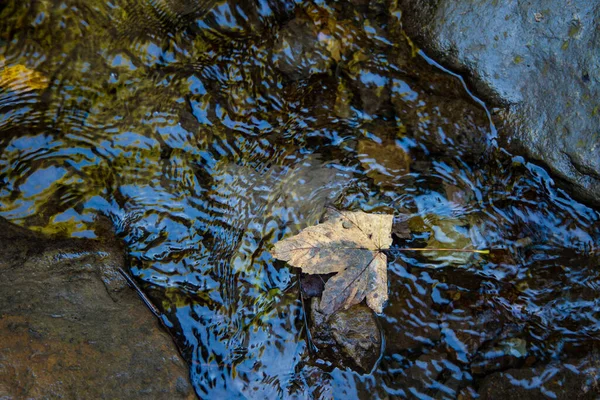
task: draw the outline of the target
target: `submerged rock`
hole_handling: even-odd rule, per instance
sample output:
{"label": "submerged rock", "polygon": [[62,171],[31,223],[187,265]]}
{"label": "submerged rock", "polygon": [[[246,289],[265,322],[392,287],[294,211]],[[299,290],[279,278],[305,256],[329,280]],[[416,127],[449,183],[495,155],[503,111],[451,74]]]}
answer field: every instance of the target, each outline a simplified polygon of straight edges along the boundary
{"label": "submerged rock", "polygon": [[444,314],[442,321],[442,335],[444,336],[446,344],[446,349],[451,358],[465,364],[469,363],[479,349],[486,341],[490,341],[500,334],[504,322],[502,317],[497,310],[489,309],[480,310],[476,308],[460,308],[456,307],[450,314]]}
{"label": "submerged rock", "polygon": [[328,319],[320,311],[318,298],[313,298],[311,303],[313,328],[312,333],[315,344],[319,349],[331,350],[336,358],[336,364],[346,358],[350,360],[364,371],[368,372],[373,368],[381,353],[381,336],[374,313],[369,307],[361,303],[353,306],[346,310],[342,310],[335,313]]}
{"label": "submerged rock", "polygon": [[366,139],[362,139],[358,141],[357,148],[358,157],[361,164],[365,170],[367,175],[379,186],[386,188],[390,187],[395,188],[394,184],[400,178],[409,172],[410,162],[410,155],[401,148],[392,142],[378,143],[374,141]]}
{"label": "submerged rock", "polygon": [[557,362],[531,368],[513,369],[489,375],[483,380],[478,391],[481,400],[507,398],[536,399],[555,399],[559,400],[584,399],[597,399],[600,392],[600,382],[598,378],[600,370],[600,360],[597,353],[593,353],[582,359],[578,360],[566,360],[562,362]]}
{"label": "submerged rock", "polygon": [[385,318],[382,323],[386,334],[386,349],[391,352],[397,352],[410,351],[432,346],[441,339],[441,330],[438,320],[440,315],[435,311],[431,296],[431,290],[429,285],[415,276],[410,277],[414,279],[402,279],[394,280],[390,292],[390,299],[385,311]]}
{"label": "submerged rock", "polygon": [[597,26],[600,18],[600,3],[586,0],[561,1],[557,0],[538,0],[526,2],[501,2],[490,0],[475,3],[469,0],[443,0],[436,2],[417,0],[402,0],[404,28],[429,52],[454,70],[465,72],[474,87],[492,104],[502,109],[499,113],[512,129],[508,129],[504,138],[513,149],[524,151],[531,157],[544,163],[559,177],[569,182],[574,193],[585,200],[600,204],[600,67],[598,61],[600,43]]}
{"label": "submerged rock", "polygon": [[403,384],[406,388],[406,392],[414,394],[416,398],[432,398],[431,395],[440,394],[438,390],[440,386],[438,380],[442,374],[447,370],[445,353],[434,350],[421,355],[408,369],[402,372],[406,377]]}
{"label": "submerged rock", "polygon": [[524,339],[518,338],[512,338],[499,343],[498,345],[486,351],[477,354],[470,366],[471,372],[477,375],[482,375],[497,371],[516,367],[527,355],[527,343]]}
{"label": "submerged rock", "polygon": [[320,30],[313,20],[301,11],[298,16],[286,24],[277,34],[274,46],[274,62],[280,72],[292,80],[306,79],[314,74],[325,73],[339,57],[334,54],[339,46],[332,37]]}
{"label": "submerged rock", "polygon": [[381,334],[378,329],[374,313],[370,308],[361,304],[359,304],[351,308],[335,313],[331,318],[331,322],[332,334],[336,341],[355,362],[365,371],[370,371],[375,364],[380,353],[381,345]]}
{"label": "submerged rock", "polygon": [[50,240],[0,220],[0,338],[0,398],[154,398],[158,399],[195,398],[187,377],[187,368],[167,334],[117,272],[117,268],[123,266],[123,252],[113,244],[104,245],[86,240]]}

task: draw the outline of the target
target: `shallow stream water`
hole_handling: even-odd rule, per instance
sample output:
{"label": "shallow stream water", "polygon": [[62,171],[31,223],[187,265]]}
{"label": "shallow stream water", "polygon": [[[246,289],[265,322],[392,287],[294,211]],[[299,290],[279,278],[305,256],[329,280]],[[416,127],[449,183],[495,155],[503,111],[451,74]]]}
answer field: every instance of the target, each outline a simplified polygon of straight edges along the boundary
{"label": "shallow stream water", "polygon": [[[469,398],[513,384],[550,396],[572,384],[574,393],[592,394],[600,392],[600,326],[599,213],[560,190],[545,170],[500,148],[488,109],[467,90],[462,80],[420,52],[402,30],[402,14],[393,1],[293,1],[87,0],[7,0],[0,9],[0,215],[17,224],[52,235],[103,239],[107,220],[127,246],[131,273],[157,304],[190,366],[192,383],[202,398]],[[270,256],[272,244],[318,222],[327,207],[392,214],[409,225],[410,235],[396,238],[396,246],[492,249],[489,255],[435,252],[397,252],[389,261],[390,301],[378,318],[385,345],[372,371],[336,363],[335,358],[312,350],[309,341],[310,320],[299,293],[299,272]],[[509,370],[511,379],[501,380],[499,372]]]}

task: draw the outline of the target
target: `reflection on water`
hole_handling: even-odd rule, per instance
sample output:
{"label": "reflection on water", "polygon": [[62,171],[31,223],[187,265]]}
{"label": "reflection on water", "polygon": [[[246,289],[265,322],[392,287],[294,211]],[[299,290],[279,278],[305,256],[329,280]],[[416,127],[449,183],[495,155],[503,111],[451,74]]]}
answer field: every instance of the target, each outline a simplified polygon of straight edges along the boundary
{"label": "reflection on water", "polygon": [[[401,13],[392,2],[308,2],[278,1],[104,0],[26,1],[9,0],[0,10],[0,214],[18,224],[51,234],[95,238],[99,218],[109,218],[130,252],[132,272],[164,310],[166,319],[190,363],[193,383],[199,396],[256,397],[375,397],[466,398],[504,384],[496,372],[515,368],[510,383],[553,394],[557,377],[575,371],[581,382],[578,389],[591,393],[599,387],[593,371],[600,367],[597,339],[600,332],[600,281],[597,252],[600,233],[599,214],[558,190],[544,170],[494,147],[494,132],[485,109],[465,91],[460,80],[422,58],[401,29]],[[295,271],[271,258],[268,250],[273,243],[319,220],[326,205],[374,212],[387,211],[407,220],[412,234],[398,245],[496,249],[487,257],[437,252],[399,254],[389,264],[390,301],[380,318],[386,345],[380,362],[372,374],[338,367],[310,352]]]}

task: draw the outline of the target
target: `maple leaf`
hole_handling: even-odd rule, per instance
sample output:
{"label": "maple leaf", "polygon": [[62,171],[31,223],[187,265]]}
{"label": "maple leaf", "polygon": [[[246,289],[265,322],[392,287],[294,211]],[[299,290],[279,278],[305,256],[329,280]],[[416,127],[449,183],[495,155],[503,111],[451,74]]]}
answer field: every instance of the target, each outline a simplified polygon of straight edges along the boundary
{"label": "maple leaf", "polygon": [[367,305],[377,313],[381,313],[387,298],[387,257],[381,250],[389,249],[392,243],[391,235],[393,215],[369,214],[361,211],[353,212],[328,210],[325,222],[304,229],[296,235],[277,242],[271,252],[275,258],[285,261],[309,274],[323,274],[336,273],[325,285],[320,304],[321,310],[324,314],[329,315],[342,308],[346,309],[366,298]]}

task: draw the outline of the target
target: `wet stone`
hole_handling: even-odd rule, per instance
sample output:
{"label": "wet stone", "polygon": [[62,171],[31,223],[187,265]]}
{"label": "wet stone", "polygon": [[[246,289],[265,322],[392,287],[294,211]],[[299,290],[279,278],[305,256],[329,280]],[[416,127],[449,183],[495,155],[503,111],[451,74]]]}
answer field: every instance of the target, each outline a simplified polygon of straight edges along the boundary
{"label": "wet stone", "polygon": [[123,399],[152,398],[161,399],[194,398],[186,365],[179,355],[168,334],[163,331],[154,317],[116,271],[125,264],[121,249],[116,245],[83,240],[50,240],[0,220],[0,338],[0,398],[108,398]]}
{"label": "wet stone", "polygon": [[531,368],[513,369],[492,374],[484,378],[480,385],[478,392],[481,400],[489,400],[503,398],[538,399],[577,400],[597,399],[600,394],[600,359],[597,353],[593,353],[581,359],[571,359]]}
{"label": "wet stone", "polygon": [[328,319],[319,311],[319,302],[318,298],[313,298],[311,303],[312,329],[313,340],[317,348],[331,351],[337,359],[335,361],[337,365],[340,356],[347,358],[346,363],[354,364],[364,371],[369,372],[374,366],[381,353],[381,333],[377,325],[376,316],[370,308],[362,303],[353,306],[346,310],[342,310],[335,313]]}
{"label": "wet stone", "polygon": [[527,356],[527,343],[524,339],[518,338],[513,338],[501,342],[497,345],[487,350],[479,352],[474,358],[470,366],[472,373],[476,375],[483,375],[520,366],[525,360]]}
{"label": "wet stone", "polygon": [[452,370],[457,370],[456,366],[447,361],[447,355],[442,351],[434,349],[426,352],[413,361],[409,367],[401,371],[394,378],[393,386],[397,386],[395,390],[405,394],[401,398],[451,399],[455,399],[460,383],[459,379],[452,376]]}
{"label": "wet stone", "polygon": [[365,305],[360,304],[349,309],[335,313],[331,318],[331,323],[332,333],[337,343],[343,348],[350,358],[354,360],[363,370],[370,371],[373,367],[380,353],[381,347],[381,334],[379,331],[373,311]]}
{"label": "wet stone", "polygon": [[313,21],[301,11],[298,16],[285,25],[277,34],[274,49],[274,61],[279,71],[292,80],[308,79],[311,75],[326,72],[330,67],[334,61],[329,50],[327,41],[319,40],[319,30]]}
{"label": "wet stone", "polygon": [[600,138],[598,131],[598,100],[600,92],[600,65],[596,62],[600,46],[597,27],[600,16],[600,9],[595,1],[583,0],[564,1],[554,0],[519,2],[452,0],[430,2],[419,0],[401,0],[403,26],[422,48],[455,71],[460,71],[470,79],[472,87],[491,104],[497,107],[496,117],[504,127],[501,139],[514,150],[540,161],[551,169],[577,196],[595,204],[600,204]]}
{"label": "wet stone", "polygon": [[380,143],[370,140],[364,139],[358,141],[357,150],[361,164],[365,170],[368,177],[372,179],[374,183],[383,188],[396,188],[396,182],[409,172],[410,162],[410,155],[392,141],[387,141]]}
{"label": "wet stone", "polygon": [[389,302],[386,308],[386,317],[382,322],[386,336],[386,347],[389,351],[398,352],[412,350],[432,346],[441,339],[441,332],[438,320],[439,316],[433,307],[430,284],[415,278],[415,280],[400,280],[391,288]]}
{"label": "wet stone", "polygon": [[300,277],[301,285],[302,295],[307,298],[316,297],[320,296],[324,289],[326,279],[325,279],[320,275],[302,274],[301,279]]}
{"label": "wet stone", "polygon": [[[392,91],[391,99],[396,115],[409,132],[413,134],[418,140],[428,144],[429,149],[444,154],[459,154],[465,157],[471,157],[482,155],[488,148],[487,136],[489,129],[489,121],[484,108],[471,101],[459,99],[449,101],[441,96],[432,95],[423,90],[416,91],[409,97],[403,85],[399,85],[399,89]],[[461,116],[457,121],[453,116]]]}
{"label": "wet stone", "polygon": [[393,223],[392,229],[392,233],[396,238],[401,239],[411,239],[411,232],[410,228],[408,224],[408,219],[401,216],[399,217],[395,217]]}
{"label": "wet stone", "polygon": [[454,360],[468,364],[483,343],[494,338],[501,332],[502,326],[502,322],[499,318],[498,313],[492,310],[481,310],[457,309],[453,313],[444,315],[441,322],[442,331],[446,344],[447,350]]}
{"label": "wet stone", "polygon": [[369,70],[368,66],[365,66],[352,82],[358,92],[362,109],[368,114],[372,116],[381,115],[391,115],[392,109],[390,99],[391,94],[389,80],[378,74],[376,70]]}

